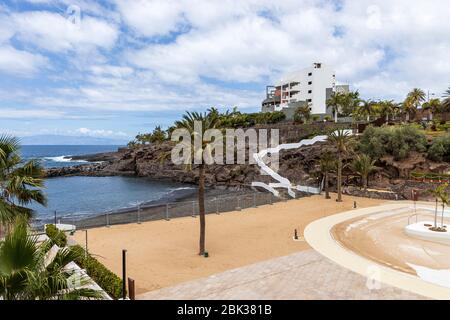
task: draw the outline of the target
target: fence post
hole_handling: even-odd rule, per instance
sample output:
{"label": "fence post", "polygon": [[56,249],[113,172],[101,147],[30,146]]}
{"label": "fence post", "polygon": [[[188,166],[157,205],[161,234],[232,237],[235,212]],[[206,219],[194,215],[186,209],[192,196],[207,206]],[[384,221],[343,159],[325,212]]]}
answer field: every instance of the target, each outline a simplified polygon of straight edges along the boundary
{"label": "fence post", "polygon": [[106,227],[110,227],[109,222],[109,212],[107,212],[106,215]]}
{"label": "fence post", "polygon": [[137,223],[140,224],[141,224],[140,216],[141,212],[141,207],[142,206],[138,205],[138,214],[137,212],[138,216],[138,220]]}
{"label": "fence post", "polygon": [[195,217],[195,201],[193,201],[192,204],[192,217],[196,218]]}
{"label": "fence post", "polygon": [[241,211],[240,202],[240,197],[239,196],[235,197],[237,198],[237,205],[236,209],[237,211]]}
{"label": "fence post", "polygon": [[273,203],[273,198],[272,193],[269,193],[269,198],[270,196],[269,203],[271,206]]}
{"label": "fence post", "polygon": [[257,207],[256,200],[256,193],[253,193],[253,207],[256,208]]}
{"label": "fence post", "polygon": [[219,198],[215,197],[216,210],[216,214],[220,214],[219,211],[219,206],[218,199]]}
{"label": "fence post", "polygon": [[170,204],[166,203],[166,221],[169,221],[170,220],[169,215],[169,205]]}

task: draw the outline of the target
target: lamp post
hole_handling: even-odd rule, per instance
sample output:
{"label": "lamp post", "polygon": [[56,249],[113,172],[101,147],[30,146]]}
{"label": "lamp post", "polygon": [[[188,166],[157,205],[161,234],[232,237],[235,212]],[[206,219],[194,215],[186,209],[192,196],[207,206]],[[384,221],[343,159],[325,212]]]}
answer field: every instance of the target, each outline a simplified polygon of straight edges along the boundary
{"label": "lamp post", "polygon": [[123,275],[122,284],[122,299],[125,300],[126,298],[126,254],[127,250],[123,249],[122,252],[122,277]]}
{"label": "lamp post", "polygon": [[86,232],[85,233],[85,258],[87,258],[88,252],[88,230],[86,229],[82,231]]}

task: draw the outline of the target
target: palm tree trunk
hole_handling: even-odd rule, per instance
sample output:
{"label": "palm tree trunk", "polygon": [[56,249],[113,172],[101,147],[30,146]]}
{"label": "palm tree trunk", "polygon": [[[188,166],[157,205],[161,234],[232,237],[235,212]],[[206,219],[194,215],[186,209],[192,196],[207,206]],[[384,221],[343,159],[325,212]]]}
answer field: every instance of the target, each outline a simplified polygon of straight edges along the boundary
{"label": "palm tree trunk", "polygon": [[337,189],[338,195],[337,202],[342,202],[342,158],[340,154],[339,153],[338,160],[338,168],[337,185]]}
{"label": "palm tree trunk", "polygon": [[205,210],[204,195],[205,191],[204,180],[204,164],[200,164],[199,167],[199,182],[198,197],[199,207],[200,229],[199,251],[199,255],[204,255],[205,251],[205,230],[206,226],[205,217]]}
{"label": "palm tree trunk", "polygon": [[408,123],[410,119],[410,115],[408,111],[406,114],[406,120]]}
{"label": "palm tree trunk", "polygon": [[329,199],[331,198],[329,194],[329,177],[328,172],[325,172],[325,199]]}
{"label": "palm tree trunk", "polygon": [[363,181],[362,180],[363,184],[363,187],[364,191],[367,191],[368,185],[368,180],[367,176],[362,177]]}
{"label": "palm tree trunk", "polygon": [[338,112],[336,108],[335,112],[334,117],[335,115],[335,123],[339,122],[338,121]]}
{"label": "palm tree trunk", "polygon": [[435,214],[434,223],[434,227],[437,228],[437,216],[438,204],[438,200],[436,197],[436,201]]}
{"label": "palm tree trunk", "polygon": [[442,229],[444,226],[444,213],[445,205],[446,204],[442,203],[442,209],[441,224]]}

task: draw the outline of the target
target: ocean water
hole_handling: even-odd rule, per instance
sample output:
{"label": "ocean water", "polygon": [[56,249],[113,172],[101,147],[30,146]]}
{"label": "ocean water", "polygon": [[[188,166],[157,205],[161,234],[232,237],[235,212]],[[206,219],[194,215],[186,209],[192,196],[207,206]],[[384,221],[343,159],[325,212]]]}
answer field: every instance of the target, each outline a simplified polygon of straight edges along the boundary
{"label": "ocean water", "polygon": [[[171,201],[194,192],[196,187],[183,184],[152,180],[147,178],[123,177],[91,177],[77,176],[75,177],[59,177],[46,179],[44,191],[48,199],[48,206],[32,205],[31,208],[35,210],[37,220],[53,219],[55,210],[58,217],[69,216],[78,219],[83,217],[92,216],[110,211],[118,211],[124,209],[133,208],[140,204],[156,201]],[[59,167],[80,164],[80,163],[64,159],[65,156],[97,153],[117,150],[117,146],[23,146],[21,156],[25,159],[36,159],[41,160],[45,167]]]}
{"label": "ocean water", "polygon": [[87,162],[80,160],[74,161],[70,159],[70,156],[82,155],[117,151],[120,146],[108,145],[79,145],[81,146],[73,145],[26,145],[21,147],[20,153],[24,160],[35,159],[40,160],[42,165],[47,168],[54,167],[62,167],[82,164]]}

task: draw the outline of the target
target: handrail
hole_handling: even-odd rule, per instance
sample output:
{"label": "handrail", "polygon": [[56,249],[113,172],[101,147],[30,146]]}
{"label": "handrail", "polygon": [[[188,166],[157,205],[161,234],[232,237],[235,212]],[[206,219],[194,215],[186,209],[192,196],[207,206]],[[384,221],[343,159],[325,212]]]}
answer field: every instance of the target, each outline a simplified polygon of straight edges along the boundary
{"label": "handrail", "polygon": [[[315,194],[319,194],[323,188],[323,184],[318,187],[314,187],[298,185],[296,186],[291,183],[290,180],[282,176],[276,172],[265,163],[263,159],[267,154],[279,153],[282,150],[286,150],[297,149],[303,146],[312,145],[316,144],[318,142],[325,142],[329,137],[325,135],[314,136],[312,139],[302,139],[299,143],[281,144],[274,148],[269,148],[253,154],[253,157],[257,164],[263,172],[267,174],[277,181],[277,183],[266,184],[261,182],[253,182],[251,186],[262,187],[271,192],[278,197],[278,192],[273,189],[276,188],[284,188],[288,190],[288,194],[293,198],[297,196],[292,189],[299,191]],[[353,135],[353,131],[347,129],[346,131],[352,132]]]}

